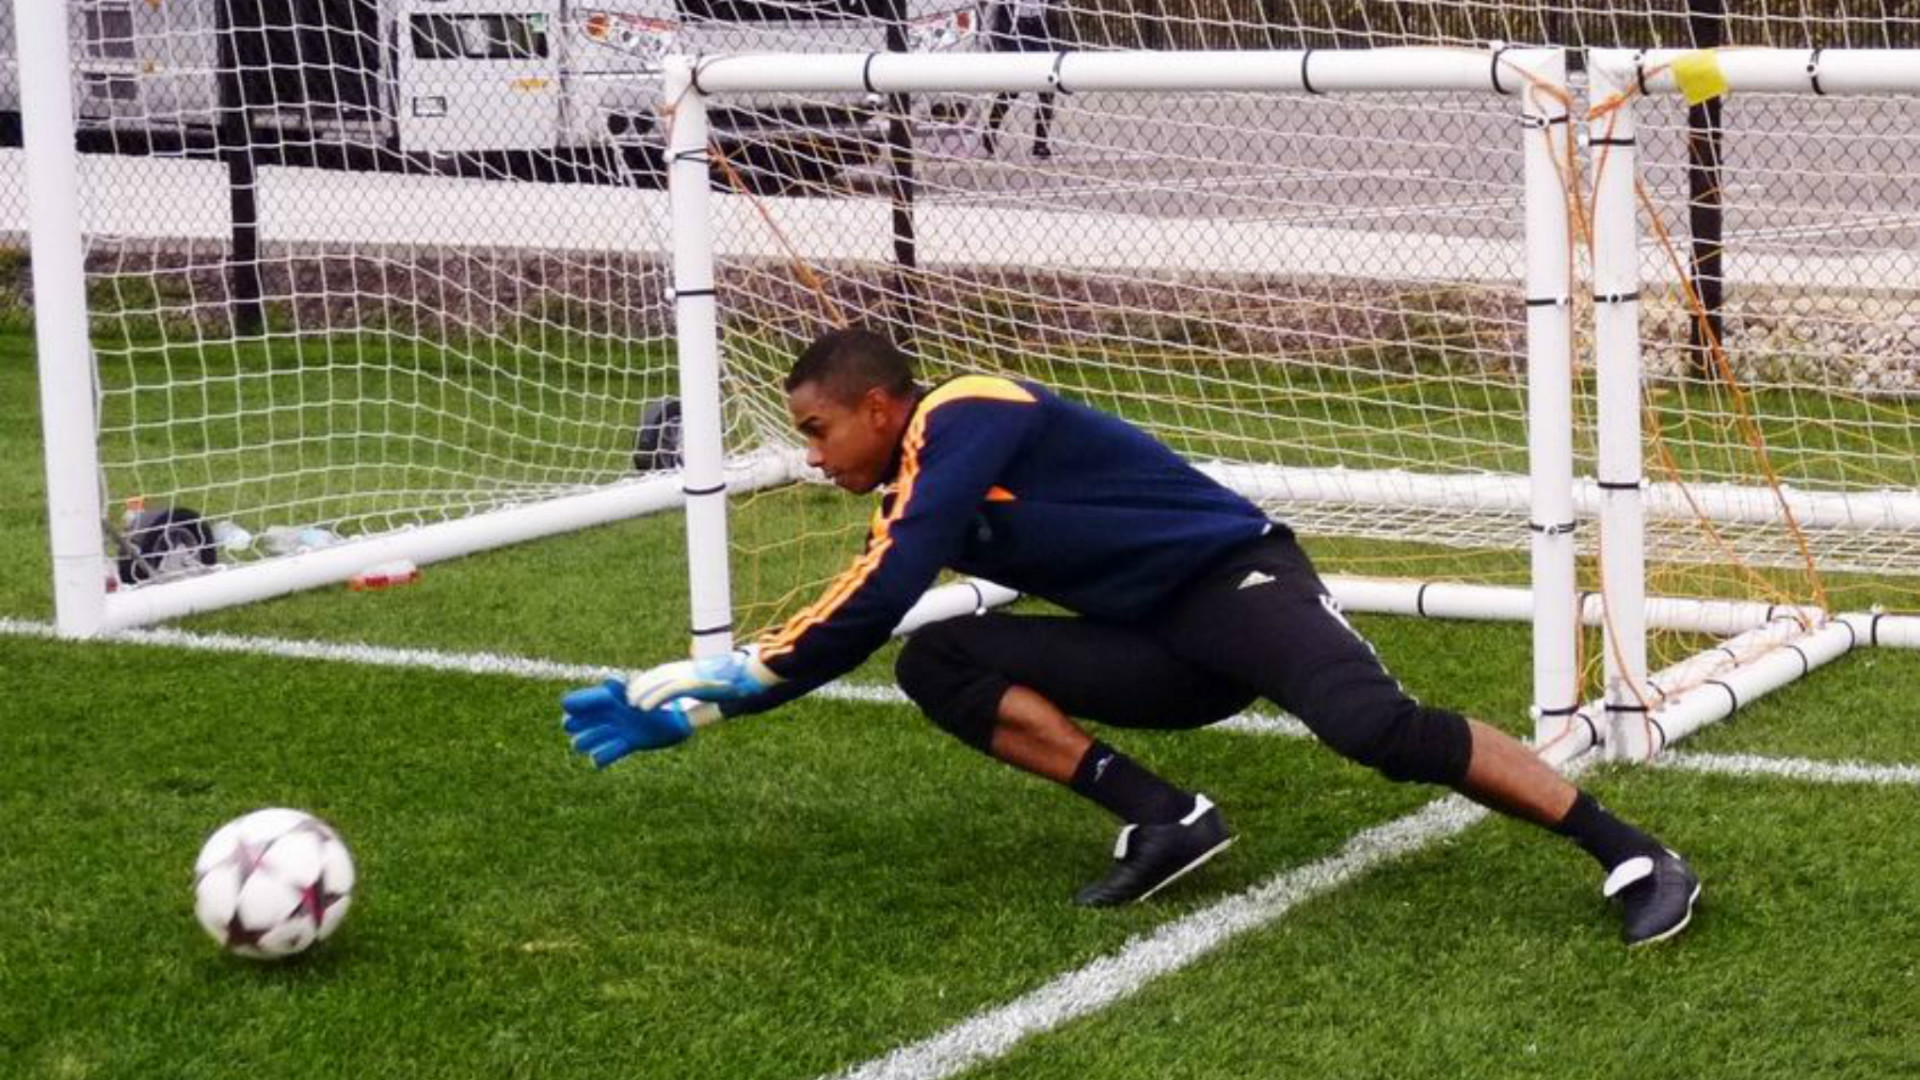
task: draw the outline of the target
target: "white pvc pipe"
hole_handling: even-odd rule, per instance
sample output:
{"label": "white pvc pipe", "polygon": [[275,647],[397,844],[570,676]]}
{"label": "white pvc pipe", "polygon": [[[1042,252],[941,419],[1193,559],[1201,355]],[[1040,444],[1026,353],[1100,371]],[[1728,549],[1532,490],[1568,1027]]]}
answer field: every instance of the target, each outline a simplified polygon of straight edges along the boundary
{"label": "white pvc pipe", "polygon": [[[1759,635],[1771,635],[1780,639],[1827,618],[1819,608],[1757,602],[1658,597],[1648,600],[1648,623],[1651,628],[1731,639],[1646,681],[1652,701],[1672,696],[1738,659],[1744,649],[1767,643]],[[1527,588],[1386,579],[1330,574],[1322,580],[1345,612],[1449,619],[1520,622],[1532,618],[1532,594]],[[929,590],[893,631],[897,635],[908,634],[934,621],[991,610],[1023,598],[1018,591],[981,579],[968,579]],[[1920,648],[1920,616],[1865,612],[1839,615],[1831,620],[1852,625],[1859,645]],[[1603,615],[1599,598],[1590,594],[1582,598],[1582,623],[1598,626]]]}
{"label": "white pvc pipe", "polygon": [[1355,50],[1079,52],[923,55],[900,53],[842,54],[741,54],[700,59],[694,81],[699,92],[711,95],[744,92],[881,93],[1137,91],[1141,92],[1259,91],[1327,93],[1433,91],[1516,93],[1524,83],[1521,70],[1538,70],[1549,50],[1437,48]]}
{"label": "white pvc pipe", "polygon": [[[1920,50],[1780,49],[1730,47],[1712,50],[1714,62],[1732,91],[1872,95],[1920,94]],[[1607,49],[1590,52],[1591,70],[1604,72],[1607,80],[1618,88],[1638,88],[1653,94],[1675,93],[1680,89],[1674,64],[1693,50],[1663,49],[1643,51]],[[1596,102],[1608,100],[1596,94]]]}
{"label": "white pvc pipe", "polygon": [[[1473,511],[1524,513],[1530,504],[1528,478],[1515,474],[1479,473],[1444,474],[1338,468],[1310,468],[1200,461],[1197,466],[1227,486],[1255,500],[1439,508]],[[1920,493],[1909,489],[1853,492],[1812,492],[1741,485],[1652,483],[1642,486],[1643,517],[1659,520],[1695,520],[1702,516],[1720,523],[1784,524],[1782,501],[1793,509],[1794,519],[1803,527],[1905,532],[1920,531]],[[1582,517],[1599,515],[1604,504],[1603,490],[1593,479],[1575,481],[1572,491],[1575,510]]]}
{"label": "white pvc pipe", "polygon": [[[1804,625],[1816,625],[1828,618],[1826,613],[1814,605],[1782,605],[1765,602],[1700,599],[1679,597],[1656,597],[1645,601],[1645,624],[1647,628],[1724,637],[1767,625],[1781,619],[1792,619]],[[1642,685],[1649,685],[1649,680],[1643,676]]]}
{"label": "white pvc pipe", "polygon": [[691,652],[696,657],[729,651],[733,643],[720,386],[719,338],[709,194],[711,182],[705,97],[691,88],[692,62],[677,56],[666,59],[663,95],[669,111],[667,157],[672,220],[674,295],[682,428],[682,478],[686,495],[692,641]]}
{"label": "white pvc pipe", "polygon": [[[683,498],[678,478],[664,475],[446,522],[349,541],[305,553],[222,567],[206,574],[146,585],[107,595],[96,634],[117,631],[338,582],[379,563],[405,559],[421,565],[484,550],[621,520],[682,505]],[[788,482],[794,477],[783,458],[766,454],[733,471],[730,481],[734,488],[747,489]]]}
{"label": "white pvc pipe", "polygon": [[[1688,687],[1656,704],[1635,758],[1614,745],[1605,748],[1610,759],[1640,759],[1671,746],[1696,731],[1847,651],[1857,640],[1845,617],[1815,631],[1805,632],[1796,625],[1762,627],[1654,674],[1651,681]],[[1537,745],[1541,757],[1558,769],[1595,747],[1606,728],[1595,720],[1604,708],[1604,700],[1589,703],[1557,738]]]}
{"label": "white pvc pipe", "polygon": [[980,614],[1019,599],[1021,594],[1014,590],[982,579],[968,579],[928,590],[893,630],[893,635],[908,635],[929,624],[957,617]]}
{"label": "white pvc pipe", "polygon": [[19,54],[39,381],[57,628],[64,637],[97,634],[105,618],[107,562],[103,529],[104,517],[95,437],[97,430],[80,221],[78,167],[74,138],[67,5],[39,0],[15,0]]}
{"label": "white pvc pipe", "polygon": [[1646,704],[1656,710],[1676,700],[1698,686],[1833,622],[1821,614],[1809,620],[1793,614],[1783,615],[1726,638],[1718,644],[1667,668],[1648,680]]}
{"label": "white pvc pipe", "polygon": [[1202,461],[1195,466],[1224,485],[1255,501],[1266,501],[1441,508],[1490,512],[1525,512],[1529,504],[1528,478],[1522,475],[1485,473],[1435,474],[1393,469],[1306,468],[1276,465]]}
{"label": "white pvc pipe", "polygon": [[1920,648],[1920,616],[1888,614],[1880,612],[1843,613],[1836,618],[1851,625],[1856,631],[1860,644],[1867,645],[1909,648]]}
{"label": "white pvc pipe", "polygon": [[[1372,578],[1333,574],[1322,579],[1346,611],[1480,621],[1528,621],[1535,609],[1530,588]],[[1814,625],[1828,618],[1818,607],[1761,602],[1656,596],[1645,601],[1646,624],[1649,628],[1727,638],[1786,618]],[[1876,621],[1876,643],[1897,646],[1920,646],[1920,616],[1865,613],[1835,617]],[[1589,592],[1581,598],[1581,624],[1600,626],[1604,615],[1601,598]],[[1869,635],[1862,623],[1863,641]]]}
{"label": "white pvc pipe", "polygon": [[[1603,645],[1609,744],[1626,737],[1619,725],[1639,718],[1647,674],[1641,389],[1642,379],[1639,322],[1639,241],[1635,190],[1638,173],[1636,135],[1631,101],[1604,115],[1589,118],[1589,157],[1595,172],[1595,207],[1593,229],[1594,350],[1597,375],[1597,488],[1601,500],[1599,545],[1604,622]],[[1590,99],[1607,100],[1622,88],[1611,82],[1604,69],[1590,74]]]}
{"label": "white pvc pipe", "polygon": [[1579,705],[1577,595],[1573,469],[1571,249],[1566,169],[1573,167],[1567,101],[1544,91],[1543,86],[1565,91],[1564,53],[1554,51],[1535,54],[1531,69],[1533,80],[1520,96],[1525,178],[1526,257],[1525,288],[1527,323],[1531,555],[1534,703],[1541,733],[1564,723]]}
{"label": "white pvc pipe", "polygon": [[1729,715],[1749,703],[1848,652],[1856,643],[1856,632],[1847,622],[1836,622],[1768,651],[1669,700],[1651,714],[1651,743],[1643,747],[1631,742],[1621,748],[1618,756],[1632,761],[1654,756],[1703,727]]}

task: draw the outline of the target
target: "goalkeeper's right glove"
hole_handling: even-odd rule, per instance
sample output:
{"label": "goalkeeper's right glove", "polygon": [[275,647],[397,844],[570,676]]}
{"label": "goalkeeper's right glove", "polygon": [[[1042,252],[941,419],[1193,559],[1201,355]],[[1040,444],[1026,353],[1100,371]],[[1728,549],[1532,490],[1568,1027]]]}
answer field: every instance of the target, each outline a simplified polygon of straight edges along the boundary
{"label": "goalkeeper's right glove", "polygon": [[637,708],[650,709],[676,699],[688,698],[716,702],[737,700],[760,694],[783,680],[760,659],[758,647],[748,647],[690,660],[666,663],[632,676],[628,701]]}
{"label": "goalkeeper's right glove", "polygon": [[719,708],[708,703],[679,699],[651,709],[638,709],[628,704],[626,683],[613,678],[599,686],[573,691],[563,698],[563,728],[572,738],[573,749],[590,757],[596,767],[603,769],[634,751],[671,747],[691,737],[695,728],[719,720]]}

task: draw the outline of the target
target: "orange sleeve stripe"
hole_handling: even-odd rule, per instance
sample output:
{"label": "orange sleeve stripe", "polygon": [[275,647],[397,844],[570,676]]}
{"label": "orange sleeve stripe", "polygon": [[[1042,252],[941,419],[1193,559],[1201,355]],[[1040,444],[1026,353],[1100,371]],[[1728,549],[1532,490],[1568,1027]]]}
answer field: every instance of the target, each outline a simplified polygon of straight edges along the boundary
{"label": "orange sleeve stripe", "polygon": [[866,552],[833,581],[820,599],[794,616],[782,627],[761,641],[761,657],[768,660],[791,652],[800,637],[808,630],[830,618],[877,569],[891,545],[890,525],[905,513],[910,504],[920,467],[920,452],[923,447],[928,419],[935,408],[953,401],[983,399],[1032,404],[1036,400],[1030,392],[1010,380],[991,376],[964,376],[946,382],[928,394],[905,433],[898,486],[891,512],[876,519],[872,527],[873,538]]}

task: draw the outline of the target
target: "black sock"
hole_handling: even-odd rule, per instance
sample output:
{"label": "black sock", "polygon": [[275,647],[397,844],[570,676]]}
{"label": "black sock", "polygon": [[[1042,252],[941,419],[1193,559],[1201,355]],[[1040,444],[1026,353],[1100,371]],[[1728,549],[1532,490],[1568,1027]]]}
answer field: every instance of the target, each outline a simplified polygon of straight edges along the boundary
{"label": "black sock", "polygon": [[1096,803],[1127,822],[1137,824],[1164,824],[1176,822],[1190,812],[1195,805],[1193,795],[1171,785],[1108,745],[1095,740],[1078,764],[1070,784],[1071,789]]}
{"label": "black sock", "polygon": [[1561,822],[1551,827],[1554,832],[1572,839],[1591,855],[1609,872],[1628,859],[1638,856],[1655,856],[1665,850],[1655,839],[1615,817],[1587,792],[1580,791],[1575,802]]}

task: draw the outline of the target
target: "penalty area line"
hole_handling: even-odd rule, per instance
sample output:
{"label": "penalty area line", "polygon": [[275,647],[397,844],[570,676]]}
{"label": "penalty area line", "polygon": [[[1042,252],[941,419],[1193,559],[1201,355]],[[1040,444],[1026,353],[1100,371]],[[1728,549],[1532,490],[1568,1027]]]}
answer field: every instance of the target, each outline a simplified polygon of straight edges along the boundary
{"label": "penalty area line", "polygon": [[938,1034],[837,1074],[831,1080],[941,1080],[1006,1054],[1021,1042],[1112,1006],[1159,979],[1183,969],[1242,934],[1278,920],[1301,903],[1331,891],[1380,864],[1417,851],[1464,831],[1488,812],[1459,796],[1448,796],[1410,814],[1356,834],[1333,856],[1278,874],[1259,885],[1163,925],[1083,967],[1063,975],[1010,1002],[979,1013]]}

